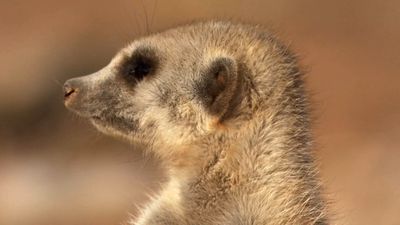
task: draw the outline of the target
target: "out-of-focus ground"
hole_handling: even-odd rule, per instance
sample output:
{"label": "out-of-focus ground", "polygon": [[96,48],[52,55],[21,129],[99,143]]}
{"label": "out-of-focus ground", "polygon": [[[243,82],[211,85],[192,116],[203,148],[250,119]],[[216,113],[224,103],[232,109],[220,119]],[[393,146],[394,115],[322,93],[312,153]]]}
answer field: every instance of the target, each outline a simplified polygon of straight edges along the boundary
{"label": "out-of-focus ground", "polygon": [[400,225],[400,75],[400,2],[394,0],[378,1],[345,0],[331,1],[306,0],[258,1],[190,1],[170,0],[166,1],[130,0],[100,1],[0,0],[0,225],[86,225],[90,224],[103,225],[119,224],[127,219],[129,213],[135,215],[139,206],[148,199],[148,194],[154,193],[163,179],[156,161],[143,158],[138,149],[100,134],[86,122],[66,111],[62,103],[61,85],[65,79],[94,72],[107,64],[116,51],[135,38],[146,33],[146,13],[150,31],[155,31],[200,18],[235,18],[250,22],[272,25],[301,57],[302,64],[308,68],[308,88],[313,94],[318,121],[315,126],[317,150],[327,194],[332,201],[331,210],[334,215],[334,224],[366,225],[371,224]]}

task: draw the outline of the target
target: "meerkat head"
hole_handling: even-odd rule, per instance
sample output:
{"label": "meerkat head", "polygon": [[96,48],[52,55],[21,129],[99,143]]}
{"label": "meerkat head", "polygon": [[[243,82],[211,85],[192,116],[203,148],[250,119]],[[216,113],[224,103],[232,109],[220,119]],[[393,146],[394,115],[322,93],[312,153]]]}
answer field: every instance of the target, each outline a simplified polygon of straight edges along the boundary
{"label": "meerkat head", "polygon": [[242,89],[238,59],[220,46],[215,46],[212,40],[204,40],[193,31],[188,31],[176,29],[137,40],[119,52],[106,67],[93,74],[68,80],[64,86],[65,106],[74,112],[89,119],[99,130],[108,134],[122,136],[132,141],[161,146],[183,145],[195,142],[200,138],[222,129],[219,125],[232,123],[240,114],[238,108],[240,106]]}
{"label": "meerkat head", "polygon": [[[263,118],[272,118],[290,113],[289,106],[303,104],[300,92],[296,66],[285,49],[268,34],[255,27],[238,25],[224,22],[204,22],[172,29],[136,40],[120,51],[105,68],[93,74],[69,80],[64,85],[65,106],[80,115],[89,119],[99,130],[108,134],[121,136],[132,141],[144,144],[151,148],[172,148],[198,143],[206,137],[225,135],[235,138],[232,134],[252,119],[255,112],[263,110]],[[270,114],[265,113],[265,109],[272,109]],[[285,104],[292,100],[300,103]],[[278,105],[282,110],[278,110]]]}

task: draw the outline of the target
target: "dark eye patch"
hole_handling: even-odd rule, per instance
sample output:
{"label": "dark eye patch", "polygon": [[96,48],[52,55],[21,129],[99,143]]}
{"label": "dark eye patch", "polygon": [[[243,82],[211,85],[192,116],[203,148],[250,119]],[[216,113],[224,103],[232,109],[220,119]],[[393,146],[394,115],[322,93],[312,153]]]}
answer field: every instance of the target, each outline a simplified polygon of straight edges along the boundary
{"label": "dark eye patch", "polygon": [[148,59],[144,57],[137,57],[137,58],[127,63],[125,70],[124,75],[137,80],[137,81],[141,81],[145,76],[149,75],[152,69],[152,65],[153,67],[151,60]]}
{"label": "dark eye patch", "polygon": [[123,77],[130,81],[138,82],[142,80],[146,77],[154,73],[158,64],[158,60],[155,55],[154,51],[146,48],[141,49],[136,49],[132,55],[125,60],[120,71]]}

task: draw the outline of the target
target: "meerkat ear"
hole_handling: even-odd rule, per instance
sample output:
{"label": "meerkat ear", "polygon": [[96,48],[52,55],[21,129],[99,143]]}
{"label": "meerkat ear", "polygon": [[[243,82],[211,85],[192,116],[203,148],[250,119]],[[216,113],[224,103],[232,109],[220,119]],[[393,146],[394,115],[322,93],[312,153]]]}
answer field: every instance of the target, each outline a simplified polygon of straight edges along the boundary
{"label": "meerkat ear", "polygon": [[238,72],[237,65],[234,59],[227,57],[219,57],[212,60],[207,67],[202,77],[201,85],[199,86],[199,90],[200,98],[209,113],[214,116],[221,117],[225,114],[231,103],[236,91],[237,87]]}

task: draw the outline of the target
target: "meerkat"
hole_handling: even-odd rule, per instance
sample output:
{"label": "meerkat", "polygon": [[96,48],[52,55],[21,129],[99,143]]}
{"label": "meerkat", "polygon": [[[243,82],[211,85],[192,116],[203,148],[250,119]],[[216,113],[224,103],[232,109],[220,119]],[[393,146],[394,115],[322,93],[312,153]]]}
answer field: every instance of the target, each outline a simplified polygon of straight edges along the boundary
{"label": "meerkat", "polygon": [[160,158],[166,171],[168,179],[163,188],[130,224],[137,225],[248,225],[312,224],[323,225],[328,224],[326,204],[323,198],[314,158],[310,128],[309,101],[304,89],[303,74],[293,53],[269,31],[261,26],[223,21],[205,21],[181,26],[135,40],[116,55],[106,67],[93,74],[68,80],[64,86],[64,102],[67,108],[88,119],[102,132],[123,138],[133,143],[140,143],[149,151]]}

